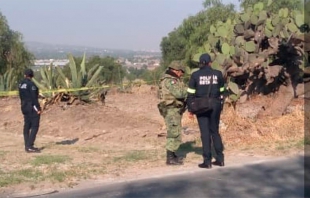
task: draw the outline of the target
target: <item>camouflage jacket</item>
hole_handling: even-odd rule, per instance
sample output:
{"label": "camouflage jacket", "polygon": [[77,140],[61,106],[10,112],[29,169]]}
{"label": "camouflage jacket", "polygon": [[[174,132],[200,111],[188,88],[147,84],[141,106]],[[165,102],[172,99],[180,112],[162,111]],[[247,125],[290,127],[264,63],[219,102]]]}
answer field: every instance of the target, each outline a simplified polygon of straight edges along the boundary
{"label": "camouflage jacket", "polygon": [[167,106],[174,105],[172,106],[179,107],[183,107],[187,96],[187,90],[183,82],[178,78],[169,74],[165,73],[163,77],[161,78],[159,88],[159,95],[160,103],[163,103]]}

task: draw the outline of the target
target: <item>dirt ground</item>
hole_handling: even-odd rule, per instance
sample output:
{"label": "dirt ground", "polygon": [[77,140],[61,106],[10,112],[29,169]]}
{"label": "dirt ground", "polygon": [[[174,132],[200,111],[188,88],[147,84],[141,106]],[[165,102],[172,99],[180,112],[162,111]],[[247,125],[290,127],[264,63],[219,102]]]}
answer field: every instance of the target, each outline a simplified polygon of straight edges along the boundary
{"label": "dirt ground", "polygon": [[[148,86],[143,86],[133,89],[131,93],[119,93],[115,91],[110,91],[107,96],[105,105],[99,104],[91,104],[69,106],[64,104],[49,106],[42,114],[40,128],[35,145],[43,150],[40,154],[29,154],[24,152],[22,131],[23,119],[18,98],[0,98],[0,162],[0,195],[16,195],[20,193],[32,193],[66,189],[88,184],[111,182],[154,176],[172,174],[184,171],[191,171],[197,169],[197,164],[202,161],[200,136],[196,121],[188,119],[186,113],[183,118],[183,143],[180,150],[180,154],[186,157],[184,166],[171,167],[165,166],[165,128],[163,120],[158,113],[157,107],[156,88]],[[272,98],[258,96],[243,104],[238,105],[235,110],[231,107],[225,106],[221,119],[220,130],[224,142],[226,161],[226,166],[241,164],[259,160],[270,159],[278,156],[299,154],[303,152],[304,122],[304,107],[302,98],[294,100],[288,109],[288,113],[278,118],[255,119],[255,113],[261,109],[262,100],[272,100]],[[55,161],[43,161],[48,159],[54,159]]]}

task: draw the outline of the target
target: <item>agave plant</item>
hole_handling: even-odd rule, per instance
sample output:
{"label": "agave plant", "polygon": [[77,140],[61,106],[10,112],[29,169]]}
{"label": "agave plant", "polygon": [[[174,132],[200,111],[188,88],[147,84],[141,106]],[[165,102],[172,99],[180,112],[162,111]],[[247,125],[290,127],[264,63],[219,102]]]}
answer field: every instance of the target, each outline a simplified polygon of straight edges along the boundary
{"label": "agave plant", "polygon": [[[88,71],[86,71],[85,58],[85,53],[82,60],[82,61],[80,65],[80,71],[78,71],[75,61],[72,55],[70,54],[68,55],[69,59],[69,65],[71,76],[71,78],[67,77],[60,68],[56,68],[61,78],[62,82],[62,87],[69,89],[69,88],[76,89],[84,87],[93,87],[99,84],[97,81],[100,73],[103,67],[104,66],[95,65]],[[69,82],[69,79],[71,79],[71,82]]]}
{"label": "agave plant", "polygon": [[[55,92],[52,92],[60,86],[57,86],[57,80],[59,77],[57,74],[57,73],[53,64],[48,65],[50,66],[42,67],[40,68],[40,72],[42,79],[41,83],[34,78],[33,79],[34,83],[39,87],[39,89],[43,91],[44,93],[43,95],[47,97],[50,97],[55,95]],[[49,90],[51,91],[48,91]]]}
{"label": "agave plant", "polygon": [[[41,68],[40,73],[43,80],[39,82],[35,79],[33,79],[37,86],[43,91],[43,95],[47,97],[51,97],[55,95],[58,91],[65,92],[70,92],[72,96],[84,101],[89,101],[89,95],[96,92],[104,88],[98,87],[98,78],[103,66],[96,65],[92,67],[89,71],[86,71],[85,60],[85,53],[82,60],[80,66],[80,70],[78,71],[75,61],[72,55],[70,53],[68,56],[69,59],[70,77],[66,76],[60,67],[55,67],[51,64],[50,66]],[[95,86],[97,90],[94,90]]]}
{"label": "agave plant", "polygon": [[9,69],[2,75],[0,75],[0,91],[12,91],[16,85],[16,76],[14,74],[14,69],[12,68],[10,69]]}
{"label": "agave plant", "polygon": [[82,90],[72,91],[72,94],[82,100],[84,100],[88,101],[89,99],[89,95],[92,91],[91,88],[93,88],[97,86],[97,89],[100,89],[98,82],[98,78],[103,66],[95,65],[88,71],[86,71],[86,67],[85,63],[86,59],[85,53],[82,60],[82,61],[80,65],[80,71],[78,71],[75,61],[72,55],[70,53],[69,56],[69,65],[71,73],[71,81],[69,81],[69,77],[66,76],[60,68],[56,68],[60,76],[62,84],[61,84],[63,88],[72,89],[78,89],[85,88],[88,90]]}

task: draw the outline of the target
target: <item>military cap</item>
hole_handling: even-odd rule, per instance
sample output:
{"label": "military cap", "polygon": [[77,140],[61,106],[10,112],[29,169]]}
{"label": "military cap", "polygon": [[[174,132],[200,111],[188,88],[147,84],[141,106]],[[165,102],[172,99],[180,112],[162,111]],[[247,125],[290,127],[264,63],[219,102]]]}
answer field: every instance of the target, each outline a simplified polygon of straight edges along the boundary
{"label": "military cap", "polygon": [[199,62],[202,63],[204,62],[207,63],[211,62],[211,58],[209,54],[207,53],[203,54],[202,54],[199,59]]}
{"label": "military cap", "polygon": [[32,69],[27,69],[24,71],[24,75],[28,77],[33,77],[34,75],[34,73]]}
{"label": "military cap", "polygon": [[182,61],[172,61],[169,66],[169,68],[170,68],[177,70],[181,70],[184,74],[185,70],[184,65],[180,62]]}

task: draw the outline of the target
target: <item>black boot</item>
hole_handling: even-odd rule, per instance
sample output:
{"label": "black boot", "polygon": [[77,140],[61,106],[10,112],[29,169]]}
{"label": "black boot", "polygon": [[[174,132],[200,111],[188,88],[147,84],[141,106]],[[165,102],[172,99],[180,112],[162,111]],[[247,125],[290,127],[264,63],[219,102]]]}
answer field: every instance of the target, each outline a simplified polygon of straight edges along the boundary
{"label": "black boot", "polygon": [[224,166],[224,162],[219,161],[215,160],[217,161],[212,162],[212,165],[219,166],[223,167]]}
{"label": "black boot", "polygon": [[175,152],[173,152],[173,155],[175,159],[179,162],[183,163],[183,160],[184,158],[180,156],[177,156]]}
{"label": "black boot", "polygon": [[167,159],[166,164],[169,165],[182,165],[183,163],[183,161],[179,161],[178,158],[177,159],[174,155],[174,152],[167,150]]}
{"label": "black boot", "polygon": [[198,165],[199,168],[204,168],[208,169],[212,168],[212,166],[211,162],[205,161],[203,163]]}

